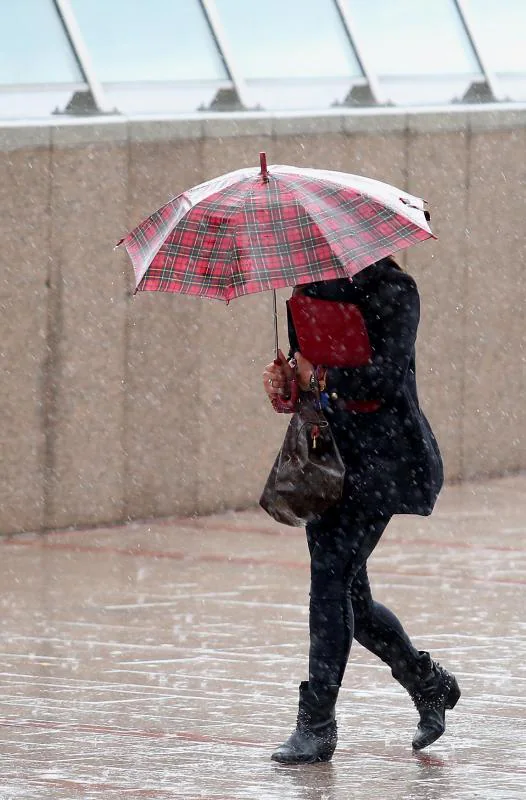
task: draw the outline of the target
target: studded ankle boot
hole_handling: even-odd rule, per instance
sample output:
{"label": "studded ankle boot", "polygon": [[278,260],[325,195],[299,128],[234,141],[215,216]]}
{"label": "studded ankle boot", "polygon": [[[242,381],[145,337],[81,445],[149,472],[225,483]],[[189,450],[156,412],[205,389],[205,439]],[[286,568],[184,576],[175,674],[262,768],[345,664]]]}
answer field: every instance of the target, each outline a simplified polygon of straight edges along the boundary
{"label": "studded ankle boot", "polygon": [[454,708],[460,697],[461,693],[456,678],[430,658],[430,672],[411,684],[406,686],[419,714],[420,718],[412,743],[413,749],[418,750],[423,749],[437,740],[445,731],[445,710]]}
{"label": "studded ankle boot", "polygon": [[320,762],[325,762],[331,759],[337,744],[337,727],[335,719],[335,707],[339,686],[328,686],[315,691],[309,687],[309,682],[301,682],[299,689],[300,695],[296,729],[291,735],[271,756],[272,760],[285,764],[296,764]]}

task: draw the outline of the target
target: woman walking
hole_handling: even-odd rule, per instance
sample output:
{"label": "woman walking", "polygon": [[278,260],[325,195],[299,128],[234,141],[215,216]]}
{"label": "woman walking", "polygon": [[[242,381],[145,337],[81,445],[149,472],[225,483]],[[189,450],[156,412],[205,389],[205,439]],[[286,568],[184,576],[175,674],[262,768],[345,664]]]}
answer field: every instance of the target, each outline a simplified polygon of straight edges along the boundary
{"label": "woman walking", "polygon": [[[430,653],[416,649],[395,614],[372,598],[367,572],[367,561],[394,513],[430,515],[443,482],[443,469],[439,449],[428,422],[419,407],[415,373],[415,344],[420,312],[419,294],[414,280],[389,257],[360,271],[352,280],[340,279],[303,285],[295,290],[310,297],[358,306],[365,321],[372,353],[369,363],[358,367],[329,368],[324,375],[325,413],[347,470],[342,500],[305,527],[311,562],[309,625],[310,639],[308,681],[301,682],[297,726],[293,733],[271,756],[277,762],[292,764],[331,760],[337,741],[335,705],[354,638],[389,666],[394,678],[410,693],[420,717],[412,745],[420,750],[438,739],[445,731],[445,710],[453,708],[461,695],[456,679],[431,658]],[[288,394],[292,378],[304,392],[317,389],[317,369],[300,354],[296,333],[289,316],[289,341],[296,364],[294,370],[281,353],[279,364],[268,364],[263,376],[265,390],[271,401]],[[316,333],[323,339],[324,330]]]}

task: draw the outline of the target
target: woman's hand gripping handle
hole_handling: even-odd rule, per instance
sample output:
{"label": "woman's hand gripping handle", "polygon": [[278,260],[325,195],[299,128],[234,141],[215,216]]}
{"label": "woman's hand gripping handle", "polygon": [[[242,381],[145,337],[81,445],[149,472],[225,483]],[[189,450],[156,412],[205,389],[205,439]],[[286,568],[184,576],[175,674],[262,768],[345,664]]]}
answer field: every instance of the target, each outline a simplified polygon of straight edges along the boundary
{"label": "woman's hand gripping handle", "polygon": [[266,366],[263,373],[263,383],[265,391],[271,402],[275,410],[280,413],[294,413],[298,398],[298,385],[296,375],[296,364],[293,359],[289,362],[281,350],[278,350],[278,357],[271,363]]}

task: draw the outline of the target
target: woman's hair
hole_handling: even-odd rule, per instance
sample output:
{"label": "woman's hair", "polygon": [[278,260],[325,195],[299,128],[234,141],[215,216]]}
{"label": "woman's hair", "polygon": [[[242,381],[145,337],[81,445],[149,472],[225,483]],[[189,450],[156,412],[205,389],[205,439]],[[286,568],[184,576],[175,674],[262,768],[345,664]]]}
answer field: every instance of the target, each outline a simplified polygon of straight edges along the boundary
{"label": "woman's hair", "polygon": [[[319,281],[301,285],[295,288],[300,290],[302,294],[312,298],[332,300],[338,300],[340,296],[343,300],[349,285],[349,278],[340,278],[331,280]],[[402,269],[392,256],[387,256],[372,264],[360,271],[357,275],[366,270],[373,269],[383,266],[390,266],[402,271]]]}

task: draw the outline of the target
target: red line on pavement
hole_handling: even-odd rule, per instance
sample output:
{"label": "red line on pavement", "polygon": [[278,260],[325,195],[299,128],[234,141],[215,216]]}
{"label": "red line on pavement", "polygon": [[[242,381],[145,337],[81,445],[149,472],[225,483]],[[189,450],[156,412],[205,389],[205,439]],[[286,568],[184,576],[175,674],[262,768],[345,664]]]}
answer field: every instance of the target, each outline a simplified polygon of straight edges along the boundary
{"label": "red line on pavement", "polygon": [[[86,783],[72,779],[64,779],[42,778],[27,778],[28,784],[33,786],[52,787],[59,789],[74,790],[88,793],[86,797],[91,796],[91,791],[119,792],[119,797],[138,797],[155,799],[160,796],[165,796],[170,798],[174,797],[174,789],[146,789],[136,788],[119,784],[106,783],[91,781]],[[234,796],[205,795],[200,793],[186,796],[185,800],[235,800]]]}
{"label": "red line on pavement", "polygon": [[19,540],[10,542],[11,546],[31,547],[44,550],[64,550],[73,552],[104,553],[136,557],[142,557],[194,562],[211,562],[261,566],[270,565],[307,569],[308,565],[302,562],[292,561],[284,561],[253,557],[232,556],[225,554],[210,554],[194,555],[180,551],[160,551],[144,549],[139,545],[133,548],[122,548],[105,545],[87,545],[65,542],[47,542],[43,540]]}
{"label": "red line on pavement", "polygon": [[[92,733],[113,736],[121,736],[175,740],[198,743],[248,747],[261,749],[269,747],[267,742],[213,736],[191,732],[180,731],[171,733],[161,730],[135,729],[126,729],[117,727],[42,720],[17,720],[0,718],[0,727],[20,729],[46,729],[62,733],[69,732],[84,734]],[[34,784],[61,786],[65,788],[72,787],[92,788],[111,790],[118,790],[147,797],[152,791],[157,797],[158,791],[121,786],[111,784],[93,783],[83,784],[74,780],[37,778],[29,781]],[[381,758],[387,762],[402,763],[415,759],[429,765],[444,765],[442,759],[431,754],[409,752],[403,755],[382,753]],[[338,755],[357,755],[355,750],[339,747]],[[526,770],[515,766],[510,774],[526,774]],[[213,800],[234,800],[228,796],[213,795]],[[447,764],[462,763],[457,759],[447,758]],[[198,795],[202,800],[206,800],[206,796]],[[172,796],[174,791],[165,790]],[[192,800],[192,795],[186,800]]]}
{"label": "red line on pavement", "polygon": [[[526,552],[524,548],[513,547],[506,545],[488,545],[466,542],[434,540],[421,538],[408,539],[387,533],[382,541],[386,543],[409,545],[423,545],[445,549],[465,549],[488,550],[500,552]],[[279,526],[273,527],[266,527],[246,526],[242,528],[221,523],[207,523],[199,524],[199,520],[190,520],[191,527],[195,527],[204,532],[211,530],[216,532],[239,533],[256,533],[274,536],[306,536],[303,528]]]}
{"label": "red line on pavement", "polygon": [[[305,536],[304,528],[290,527],[281,525],[271,526],[255,526],[247,525],[242,528],[238,526],[225,524],[220,522],[212,523],[197,519],[180,520],[181,526],[194,527],[204,532],[211,530],[217,532],[238,533],[256,533],[274,536]],[[383,541],[387,543],[410,545],[424,545],[446,549],[451,548],[485,550],[489,550],[501,552],[526,552],[524,548],[513,547],[506,545],[488,545],[466,542],[453,542],[420,538],[410,539],[403,538],[387,533]]]}
{"label": "red line on pavement", "polygon": [[129,729],[112,726],[63,722],[47,720],[16,720],[4,718],[0,720],[0,727],[8,728],[25,729],[29,728],[53,730],[64,732],[71,732],[85,734],[91,733],[96,734],[135,737],[155,739],[176,739],[198,743],[210,743],[256,747],[263,746],[263,743],[247,740],[212,736],[191,732],[168,732],[156,729]]}
{"label": "red line on pavement", "polygon": [[[221,522],[210,522],[205,518],[160,518],[143,521],[138,521],[98,527],[48,530],[42,533],[35,532],[34,535],[44,538],[60,535],[85,534],[134,533],[137,526],[151,525],[157,527],[165,527],[178,526],[182,528],[193,528],[204,533],[208,531],[241,534],[252,533],[270,536],[281,536],[304,537],[305,533],[303,528],[280,525],[268,526],[260,526],[246,525],[242,527]],[[471,542],[448,541],[419,538],[409,539],[387,533],[383,538],[384,543],[408,545],[423,545],[443,549],[489,550],[497,552],[524,553],[526,549],[507,545],[480,544]],[[27,536],[29,532],[19,534],[11,534],[2,538],[3,543],[12,543],[19,536]]]}
{"label": "red line on pavement", "polygon": [[[133,797],[152,798],[152,800],[159,796],[173,797],[173,790],[165,789],[144,789],[129,787],[119,784],[104,783],[95,781],[85,782],[77,781],[73,779],[63,779],[41,778],[28,778],[26,779],[29,786],[54,787],[58,789],[62,789],[80,791],[90,793],[94,790],[115,793],[113,792],[119,791],[119,797],[128,796]],[[219,800],[231,800],[231,798],[216,798]],[[187,800],[194,800],[190,796]],[[208,800],[205,796],[202,800]],[[197,800],[197,795],[193,797]],[[214,796],[212,800],[216,800]]]}
{"label": "red line on pavement", "polygon": [[388,533],[383,543],[401,544],[413,546],[421,544],[432,547],[437,547],[443,549],[467,549],[479,551],[486,550],[500,552],[515,552],[519,553],[526,552],[526,549],[507,546],[502,546],[479,544],[464,542],[445,542],[436,540],[422,539],[408,539],[400,538],[395,536],[390,537]]}
{"label": "red line on pavement", "polygon": [[[265,558],[234,556],[226,554],[211,554],[193,555],[179,551],[157,551],[144,549],[138,545],[134,548],[122,548],[105,545],[86,545],[64,542],[49,541],[45,539],[34,540],[10,540],[10,546],[35,547],[43,550],[64,550],[72,552],[101,554],[103,553],[136,557],[141,557],[203,563],[221,563],[252,566],[271,566],[307,570],[309,565],[305,562],[277,560]],[[526,579],[492,578],[479,578],[471,576],[459,576],[421,572],[396,571],[375,567],[374,573],[404,577],[446,578],[471,583],[518,585],[526,585]]]}

